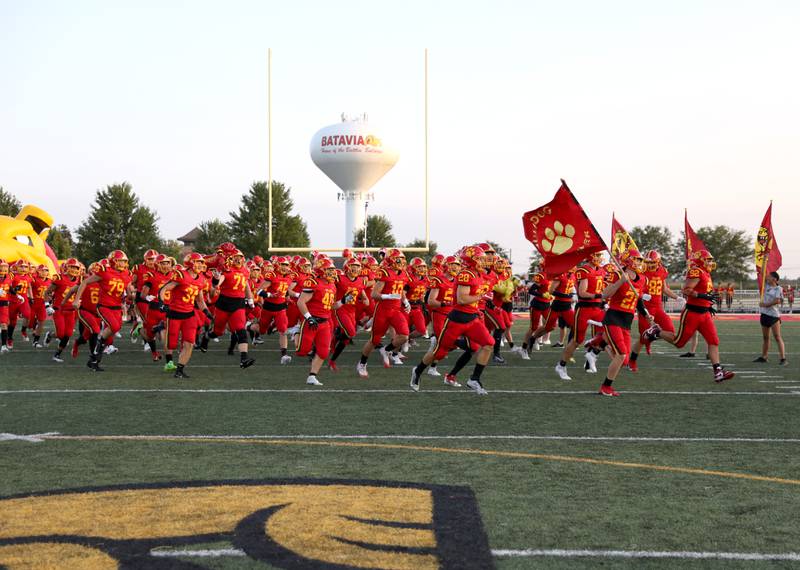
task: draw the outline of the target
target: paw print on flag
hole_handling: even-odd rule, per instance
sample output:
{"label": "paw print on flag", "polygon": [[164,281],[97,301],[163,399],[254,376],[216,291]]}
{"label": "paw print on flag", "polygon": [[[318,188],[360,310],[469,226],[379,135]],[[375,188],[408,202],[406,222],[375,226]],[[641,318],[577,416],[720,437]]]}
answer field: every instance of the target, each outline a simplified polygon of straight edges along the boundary
{"label": "paw print on flag", "polygon": [[573,238],[576,232],[574,227],[570,224],[564,225],[559,221],[556,220],[552,228],[546,228],[545,234],[546,239],[542,239],[542,247],[545,251],[556,255],[560,255],[570,250],[573,244]]}

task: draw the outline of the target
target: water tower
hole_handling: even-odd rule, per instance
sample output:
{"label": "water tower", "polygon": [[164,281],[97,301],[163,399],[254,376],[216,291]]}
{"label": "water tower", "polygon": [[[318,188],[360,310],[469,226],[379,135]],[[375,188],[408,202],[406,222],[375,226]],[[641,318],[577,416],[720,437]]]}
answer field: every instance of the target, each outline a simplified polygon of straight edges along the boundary
{"label": "water tower", "polygon": [[341,190],[340,196],[345,202],[346,207],[345,226],[345,246],[350,247],[353,243],[354,234],[365,226],[365,204],[371,196],[369,191],[398,161],[398,153],[383,140],[381,132],[369,124],[366,113],[352,120],[343,114],[341,122],[321,128],[312,138],[310,145],[310,154],[315,165],[333,181]]}

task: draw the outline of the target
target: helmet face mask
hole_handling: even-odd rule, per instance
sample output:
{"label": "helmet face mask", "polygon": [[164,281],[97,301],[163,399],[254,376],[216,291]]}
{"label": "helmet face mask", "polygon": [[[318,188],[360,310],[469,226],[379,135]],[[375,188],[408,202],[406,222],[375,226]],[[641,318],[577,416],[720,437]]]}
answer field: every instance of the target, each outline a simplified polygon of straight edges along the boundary
{"label": "helmet face mask", "polygon": [[362,268],[361,264],[354,258],[350,258],[345,264],[345,270],[346,274],[350,279],[354,279],[361,275]]}
{"label": "helmet face mask", "polygon": [[594,267],[599,268],[603,265],[604,259],[603,252],[595,252],[590,256],[589,261]]}
{"label": "helmet face mask", "polygon": [[121,250],[114,250],[109,254],[108,259],[111,267],[118,271],[126,271],[129,266],[129,261],[127,255]]}
{"label": "helmet face mask", "polygon": [[10,268],[8,263],[0,260],[0,277],[5,277],[9,272]]}

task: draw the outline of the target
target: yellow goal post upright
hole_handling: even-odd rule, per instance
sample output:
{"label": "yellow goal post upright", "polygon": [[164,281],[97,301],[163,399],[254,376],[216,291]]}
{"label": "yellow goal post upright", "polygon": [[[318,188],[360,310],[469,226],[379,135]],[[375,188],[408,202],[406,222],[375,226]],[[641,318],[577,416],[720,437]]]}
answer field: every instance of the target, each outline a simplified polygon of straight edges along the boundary
{"label": "yellow goal post upright", "polygon": [[[272,184],[272,88],[271,83],[272,49],[268,49],[267,63],[268,135],[268,236],[267,252],[272,253],[284,253],[288,252],[299,253],[315,251],[322,252],[341,252],[343,247],[281,247],[273,246]],[[428,253],[430,249],[428,168],[428,50],[427,47],[424,51],[424,225],[425,247],[398,247],[402,251],[412,253]],[[344,246],[355,252],[377,252],[384,248],[372,247]]]}

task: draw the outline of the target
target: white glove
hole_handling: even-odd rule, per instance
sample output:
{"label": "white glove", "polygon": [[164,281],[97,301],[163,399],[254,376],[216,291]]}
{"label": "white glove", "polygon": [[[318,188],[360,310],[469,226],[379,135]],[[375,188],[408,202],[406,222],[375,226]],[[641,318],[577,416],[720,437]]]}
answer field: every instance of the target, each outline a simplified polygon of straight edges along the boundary
{"label": "white glove", "polygon": [[46,314],[49,316],[54,314],[55,310],[51,307],[47,306],[49,307],[46,307]]}
{"label": "white glove", "polygon": [[145,299],[147,302],[151,302],[157,299],[156,298],[156,297],[152,295],[149,295],[145,297]]}
{"label": "white glove", "polygon": [[246,298],[245,301],[245,303],[248,307],[253,308],[254,306],[254,302],[252,298]]}
{"label": "white glove", "polygon": [[381,299],[384,300],[398,300],[402,298],[402,294],[381,294]]}
{"label": "white glove", "polygon": [[573,302],[577,302],[578,300],[578,295],[574,293],[571,296],[571,301]]}
{"label": "white glove", "polygon": [[24,303],[26,298],[21,295],[17,295],[17,300],[18,298],[19,302]]}
{"label": "white glove", "polygon": [[404,311],[407,313],[409,313],[411,309],[411,305],[408,299],[403,299],[403,303]]}
{"label": "white glove", "polygon": [[642,300],[645,301],[650,301],[652,298],[653,297],[649,294],[646,293],[642,294]]}

